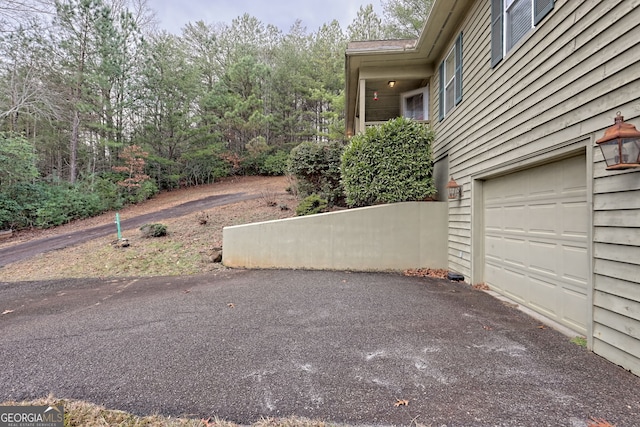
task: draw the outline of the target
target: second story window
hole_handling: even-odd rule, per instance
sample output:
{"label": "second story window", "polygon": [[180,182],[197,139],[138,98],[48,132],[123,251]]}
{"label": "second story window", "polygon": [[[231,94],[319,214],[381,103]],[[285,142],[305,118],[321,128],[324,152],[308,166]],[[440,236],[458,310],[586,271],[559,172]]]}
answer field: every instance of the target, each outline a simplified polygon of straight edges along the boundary
{"label": "second story window", "polygon": [[491,19],[491,67],[497,65],[506,54],[533,28],[553,9],[554,4],[554,0],[491,0],[491,11],[492,15]]}
{"label": "second story window", "polygon": [[533,0],[504,0],[505,4],[505,47],[507,52],[531,29],[533,28]]}

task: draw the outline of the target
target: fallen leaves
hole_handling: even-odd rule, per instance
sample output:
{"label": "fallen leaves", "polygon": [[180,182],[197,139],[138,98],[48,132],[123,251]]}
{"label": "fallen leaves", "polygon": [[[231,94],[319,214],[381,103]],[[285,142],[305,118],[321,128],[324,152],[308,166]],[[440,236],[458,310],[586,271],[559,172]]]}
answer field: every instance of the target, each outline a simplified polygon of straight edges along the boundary
{"label": "fallen leaves", "polygon": [[413,269],[405,270],[404,273],[405,276],[416,277],[427,277],[445,279],[447,278],[448,270],[444,269],[437,269],[424,268],[420,269]]}
{"label": "fallen leaves", "polygon": [[588,422],[587,426],[590,427],[614,427],[616,426],[612,424],[605,420],[604,419],[591,417],[591,421]]}
{"label": "fallen leaves", "polygon": [[490,290],[490,287],[485,283],[477,283],[479,284],[474,284],[472,287],[477,290],[482,290],[486,291]]}
{"label": "fallen leaves", "polygon": [[396,398],[396,402],[394,404],[395,407],[404,406],[408,406],[409,404],[409,400],[399,399]]}
{"label": "fallen leaves", "polygon": [[501,300],[501,303],[505,306],[512,308],[518,308],[519,305],[516,303],[512,303],[508,301]]}
{"label": "fallen leaves", "polygon": [[226,305],[230,308],[235,308],[235,304],[231,303],[229,303]]}

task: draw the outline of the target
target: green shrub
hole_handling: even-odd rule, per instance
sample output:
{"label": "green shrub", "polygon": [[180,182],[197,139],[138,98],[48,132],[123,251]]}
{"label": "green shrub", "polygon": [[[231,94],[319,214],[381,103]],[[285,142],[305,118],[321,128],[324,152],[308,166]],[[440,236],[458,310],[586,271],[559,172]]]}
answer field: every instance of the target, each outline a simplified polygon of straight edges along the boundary
{"label": "green shrub", "polygon": [[158,189],[154,181],[150,180],[144,182],[138,187],[126,188],[115,183],[121,180],[121,174],[113,173],[107,173],[99,176],[93,176],[75,185],[63,182],[42,182],[30,183],[20,182],[0,189],[0,229],[8,228],[21,229],[31,227],[48,228],[64,224],[76,219],[80,219],[94,216],[106,211],[120,208],[126,203],[137,203],[152,197],[157,193]]}
{"label": "green shrub", "polygon": [[269,154],[264,157],[259,167],[259,173],[262,175],[275,176],[279,176],[284,175],[287,171],[288,152],[283,151],[276,151],[275,153]]}
{"label": "green shrub", "polygon": [[14,201],[10,199],[4,194],[0,193],[0,230],[11,229],[16,227],[18,213],[21,207]]}
{"label": "green shrub", "polygon": [[4,188],[17,183],[27,183],[34,179],[38,176],[38,171],[35,165],[37,160],[33,145],[26,139],[18,134],[10,133],[0,132],[0,188]]}
{"label": "green shrub", "polygon": [[146,238],[167,236],[167,226],[163,224],[155,223],[153,224],[146,224],[141,227],[140,230],[142,232],[142,236]]}
{"label": "green shrub", "polygon": [[182,171],[180,180],[187,186],[207,184],[213,183],[217,179],[229,175],[229,166],[220,156],[222,149],[222,144],[209,144],[208,146],[182,154],[180,160]]}
{"label": "green shrub", "polygon": [[301,201],[296,210],[296,214],[299,216],[311,215],[320,213],[324,211],[328,206],[328,201],[322,198],[316,194],[312,194]]}
{"label": "green shrub", "polygon": [[49,185],[38,183],[34,184],[30,183],[17,183],[3,190],[3,195],[14,203],[7,205],[13,218],[11,224],[13,228],[20,229],[31,227],[35,225],[36,212],[48,198],[48,189]]}
{"label": "green shrub", "polygon": [[433,178],[433,159],[431,145],[435,135],[429,127],[406,118],[397,118],[379,126],[368,128],[366,132],[354,137],[343,153],[341,167],[342,182],[345,190],[347,204],[352,207],[408,201],[417,201],[435,195],[436,190]]}
{"label": "green shrub", "polygon": [[151,154],[148,158],[146,162],[145,172],[149,175],[159,188],[163,190],[179,188],[181,178],[181,165],[176,161]]}
{"label": "green shrub", "polygon": [[148,180],[141,183],[139,187],[135,188],[131,193],[130,201],[133,203],[139,203],[151,198],[156,195],[159,191],[158,187],[154,180]]}
{"label": "green shrub", "polygon": [[41,228],[47,228],[64,224],[76,219],[80,219],[94,216],[102,212],[102,203],[99,195],[80,191],[78,187],[67,185],[49,186],[47,198],[41,204],[36,211],[35,216],[35,225]]}
{"label": "green shrub", "polygon": [[121,209],[124,203],[124,198],[122,192],[122,187],[116,184],[116,183],[122,179],[115,179],[111,180],[106,177],[99,176],[95,178],[91,184],[87,184],[87,190],[90,191],[99,196],[101,203],[101,210],[104,211]]}
{"label": "green shrub", "polygon": [[316,194],[325,199],[332,205],[342,204],[344,197],[344,191],[341,183],[340,168],[341,156],[345,146],[339,142],[320,143],[304,142],[293,148],[289,156],[288,167],[289,173],[296,178],[298,189],[298,194],[302,197]]}
{"label": "green shrub", "polygon": [[266,151],[255,153],[250,153],[241,159],[240,168],[242,174],[249,175],[280,176],[286,174],[289,154],[289,152],[282,149],[272,148]]}

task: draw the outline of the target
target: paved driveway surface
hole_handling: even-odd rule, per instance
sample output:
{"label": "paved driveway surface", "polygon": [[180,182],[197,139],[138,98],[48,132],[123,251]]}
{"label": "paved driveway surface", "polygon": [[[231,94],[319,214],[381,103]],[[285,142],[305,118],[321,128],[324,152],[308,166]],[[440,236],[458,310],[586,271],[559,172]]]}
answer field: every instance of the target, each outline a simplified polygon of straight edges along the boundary
{"label": "paved driveway surface", "polygon": [[[640,379],[576,345],[566,337],[488,295],[462,284],[395,274],[271,270],[267,271],[225,271],[213,276],[104,280],[74,280],[0,285],[0,312],[15,310],[0,317],[0,401],[28,399],[53,394],[58,397],[80,399],[140,414],[188,415],[198,417],[216,416],[245,425],[266,416],[296,415],[335,422],[355,424],[479,426],[507,425],[530,426],[586,426],[591,417],[603,418],[619,427],[640,424]],[[409,406],[395,406],[397,399],[407,399]]]}

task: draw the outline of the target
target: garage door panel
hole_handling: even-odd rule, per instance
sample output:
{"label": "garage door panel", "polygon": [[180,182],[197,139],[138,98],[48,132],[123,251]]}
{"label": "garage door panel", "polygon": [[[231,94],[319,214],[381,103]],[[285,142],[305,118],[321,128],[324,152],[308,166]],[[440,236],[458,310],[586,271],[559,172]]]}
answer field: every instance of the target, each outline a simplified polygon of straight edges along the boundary
{"label": "garage door panel", "polygon": [[534,308],[550,317],[557,317],[559,312],[558,307],[558,300],[557,296],[558,292],[558,286],[553,282],[534,277],[529,277],[529,297],[528,302],[530,307]]}
{"label": "garage door panel", "polygon": [[529,186],[527,197],[546,197],[555,195],[558,191],[558,175],[560,172],[550,165],[543,165],[538,168],[526,170],[522,172],[523,177],[526,179]]}
{"label": "garage door panel", "polygon": [[530,233],[533,233],[551,236],[556,235],[557,231],[554,223],[550,221],[550,217],[555,217],[557,214],[557,203],[549,203],[547,204],[534,204],[530,205],[529,226],[528,228]]}
{"label": "garage door panel", "polygon": [[587,238],[588,218],[585,214],[587,211],[587,204],[583,201],[562,203],[562,212],[561,214],[563,219],[562,226],[562,236],[569,237]]}
{"label": "garage door panel", "polygon": [[500,207],[495,207],[493,208],[487,207],[486,211],[487,213],[485,216],[485,227],[487,231],[492,230],[500,230],[502,226],[503,220],[503,209]]}
{"label": "garage door panel", "polygon": [[502,282],[503,286],[502,287],[505,295],[519,302],[524,303],[527,301],[527,297],[526,290],[522,286],[518,286],[517,283],[521,283],[527,280],[527,278],[521,271],[508,268],[504,268],[499,271],[501,272],[500,279],[504,278],[508,279]]}
{"label": "garage door panel", "polygon": [[539,274],[547,274],[551,276],[557,276],[557,258],[549,255],[553,253],[558,253],[560,250],[559,245],[555,243],[542,242],[538,241],[529,241],[529,268]]}
{"label": "garage door panel", "polygon": [[502,267],[498,265],[488,262],[485,266],[485,283],[495,290],[502,293],[505,291],[502,287],[502,281],[499,279],[502,275]]}
{"label": "garage door panel", "polygon": [[566,245],[562,245],[563,278],[568,280],[575,285],[580,285],[584,291],[586,291],[588,280],[588,273],[589,269],[588,258],[588,253],[586,248]]}
{"label": "garage door panel", "polygon": [[494,258],[498,263],[504,258],[503,241],[503,237],[489,236],[489,235],[485,237],[485,256],[488,261]]}
{"label": "garage door panel", "polygon": [[506,206],[503,213],[501,226],[505,231],[518,232],[524,232],[526,228],[527,224],[526,218],[527,216],[526,207],[523,205],[512,205],[510,206]]}
{"label": "garage door panel", "polygon": [[497,291],[577,331],[585,331],[587,316],[587,288],[589,269],[587,245],[588,229],[588,207],[586,201],[586,156],[572,158],[503,176],[486,182],[483,187],[485,224],[485,281]]}
{"label": "garage door panel", "polygon": [[563,163],[564,167],[560,169],[562,173],[561,177],[562,188],[564,192],[569,193],[579,191],[586,192],[586,181],[585,156],[577,156],[572,158],[564,160]]}
{"label": "garage door panel", "polygon": [[503,259],[506,264],[512,267],[517,267],[524,268],[526,260],[526,247],[527,243],[525,239],[504,238],[504,254]]}
{"label": "garage door panel", "polygon": [[573,329],[586,335],[586,326],[583,319],[587,317],[587,307],[588,301],[585,294],[564,288],[563,291],[563,297],[562,306],[563,310],[562,315],[564,322],[573,325]]}
{"label": "garage door panel", "polygon": [[[558,194],[558,189],[553,187],[557,187],[557,184],[553,183],[558,179],[546,176],[548,182],[542,183],[546,186],[543,188],[538,187],[540,186],[531,187],[529,192],[526,197],[533,200],[538,199],[553,199],[557,198]],[[531,177],[531,179],[535,179],[535,177]]]}

